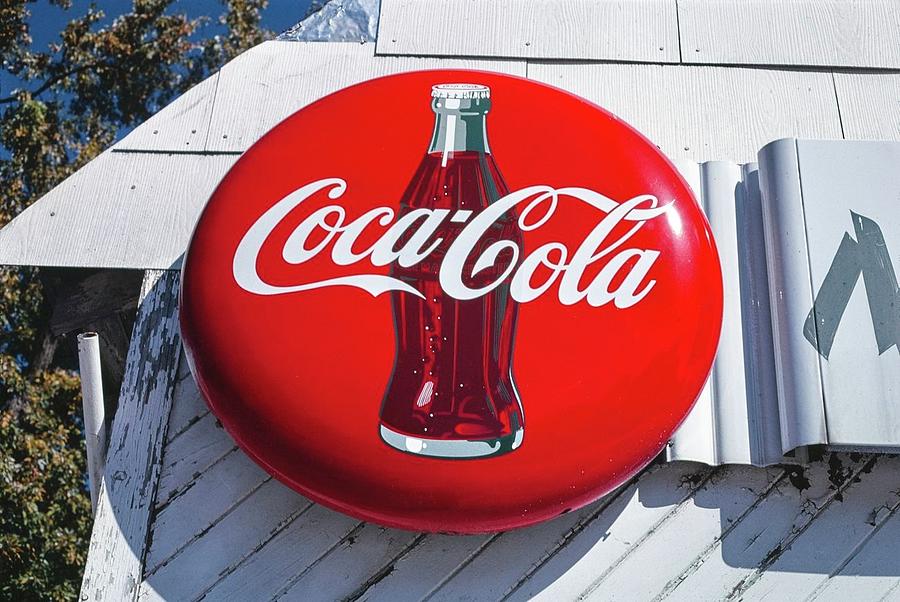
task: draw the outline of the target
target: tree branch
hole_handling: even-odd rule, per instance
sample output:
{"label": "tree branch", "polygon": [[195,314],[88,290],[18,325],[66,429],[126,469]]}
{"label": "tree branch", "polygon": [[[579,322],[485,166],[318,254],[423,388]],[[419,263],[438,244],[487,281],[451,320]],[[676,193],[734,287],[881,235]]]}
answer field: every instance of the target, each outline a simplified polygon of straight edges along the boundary
{"label": "tree branch", "polygon": [[[80,66],[67,71],[49,79],[36,89],[29,94],[33,97],[36,97],[44,92],[57,83],[72,75],[91,69],[101,64],[100,60]],[[8,104],[20,100],[18,95],[0,98],[0,104]]]}

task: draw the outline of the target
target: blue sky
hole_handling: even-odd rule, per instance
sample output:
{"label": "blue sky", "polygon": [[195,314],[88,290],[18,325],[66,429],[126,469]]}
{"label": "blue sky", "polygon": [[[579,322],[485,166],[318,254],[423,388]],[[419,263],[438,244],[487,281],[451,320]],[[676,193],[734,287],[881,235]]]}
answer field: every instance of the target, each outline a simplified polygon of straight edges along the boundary
{"label": "blue sky", "polygon": [[[72,15],[85,13],[92,2],[85,0],[74,0],[71,10],[65,11],[52,5],[46,0],[40,0],[29,6],[32,14],[30,25],[32,36],[36,46],[43,47],[57,39],[61,30]],[[279,33],[298,22],[307,11],[311,0],[270,0],[268,6],[263,13],[262,26]],[[193,18],[203,16],[211,17],[210,27],[217,27],[216,19],[223,11],[223,6],[220,0],[175,0],[172,12],[182,12]],[[132,3],[128,0],[94,0],[94,4],[105,13],[109,21],[130,8]]]}
{"label": "blue sky", "polygon": [[[59,33],[73,16],[84,14],[92,2],[85,0],[73,0],[73,7],[67,11],[54,6],[47,0],[40,0],[28,6],[31,13],[30,27],[35,49],[46,50],[49,44],[59,39]],[[262,26],[279,34],[298,22],[306,12],[311,0],[269,0],[269,4],[262,16]],[[211,18],[199,35],[205,38],[222,30],[216,18],[223,12],[223,6],[220,0],[175,0],[172,9],[173,13],[185,13],[192,18],[207,16]],[[132,4],[130,0],[94,0],[94,4],[105,13],[107,22],[129,9]],[[0,95],[7,95],[11,88],[21,85],[16,79],[9,77],[7,73],[0,72]]]}

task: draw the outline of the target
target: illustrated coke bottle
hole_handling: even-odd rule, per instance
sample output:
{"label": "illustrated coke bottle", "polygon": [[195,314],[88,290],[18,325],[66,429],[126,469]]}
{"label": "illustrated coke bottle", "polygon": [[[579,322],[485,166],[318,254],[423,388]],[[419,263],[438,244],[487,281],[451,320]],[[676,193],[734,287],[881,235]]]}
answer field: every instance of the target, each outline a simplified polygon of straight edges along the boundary
{"label": "illustrated coke bottle", "polygon": [[[480,297],[459,301],[442,290],[438,276],[449,247],[470,218],[509,192],[487,144],[486,117],[491,106],[489,87],[475,84],[443,84],[432,87],[431,105],[436,117],[430,146],[401,200],[398,218],[418,208],[450,210],[433,240],[443,240],[422,262],[406,268],[394,262],[390,273],[420,291],[422,298],[402,290],[391,293],[397,350],[394,369],[382,403],[380,433],[384,442],[401,451],[426,456],[448,458],[481,458],[511,452],[522,444],[524,433],[524,413],[511,369],[518,304],[510,297],[508,280]],[[512,251],[501,252],[492,265],[473,274],[475,261],[489,245],[499,240],[511,241],[521,248],[521,233],[512,210],[491,226],[466,259],[462,280],[469,288],[483,288],[495,282],[514,259]]]}

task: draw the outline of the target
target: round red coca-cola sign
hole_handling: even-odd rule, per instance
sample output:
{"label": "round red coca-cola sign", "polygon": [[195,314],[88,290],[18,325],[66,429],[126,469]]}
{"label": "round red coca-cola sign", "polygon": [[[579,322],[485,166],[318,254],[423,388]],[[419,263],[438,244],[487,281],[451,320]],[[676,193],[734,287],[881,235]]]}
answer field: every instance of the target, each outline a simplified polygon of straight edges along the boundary
{"label": "round red coca-cola sign", "polygon": [[477,71],[423,71],[384,77],[346,88],[294,113],[251,147],[224,178],[200,216],[184,265],[181,305],[182,336],[200,389],[222,424],[251,457],[282,481],[316,501],[366,520],[409,529],[451,532],[496,531],[538,522],[588,503],[625,481],[657,455],[698,397],[714,357],[722,316],[721,273],[709,227],[684,181],[656,147],[614,116],[574,95],[521,78]]}

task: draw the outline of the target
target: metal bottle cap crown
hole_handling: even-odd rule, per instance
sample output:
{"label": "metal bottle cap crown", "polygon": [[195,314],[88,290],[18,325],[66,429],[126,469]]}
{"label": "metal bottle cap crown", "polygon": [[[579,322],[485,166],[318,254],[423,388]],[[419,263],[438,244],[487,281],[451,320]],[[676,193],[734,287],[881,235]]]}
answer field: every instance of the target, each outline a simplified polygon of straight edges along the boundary
{"label": "metal bottle cap crown", "polygon": [[490,98],[490,89],[486,86],[478,84],[460,83],[437,84],[432,87],[432,98],[455,99],[485,99]]}

